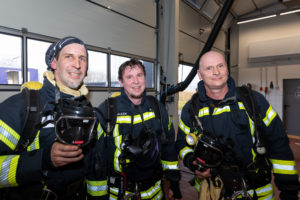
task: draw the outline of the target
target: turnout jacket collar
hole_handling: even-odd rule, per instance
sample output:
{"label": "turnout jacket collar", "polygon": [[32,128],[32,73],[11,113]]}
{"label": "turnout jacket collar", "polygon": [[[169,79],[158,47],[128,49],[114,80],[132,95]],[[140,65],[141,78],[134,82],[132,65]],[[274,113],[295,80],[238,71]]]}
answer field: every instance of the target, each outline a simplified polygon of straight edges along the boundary
{"label": "turnout jacket collar", "polygon": [[[134,105],[132,102],[128,97],[126,93],[125,92],[124,88],[122,86],[121,91],[121,96],[124,101],[126,105],[130,106],[132,104]],[[142,98],[141,104],[139,105],[135,105],[136,106],[143,106],[146,100],[146,91],[144,91]]]}
{"label": "turnout jacket collar", "polygon": [[[235,101],[236,92],[235,91],[235,85],[234,81],[232,77],[228,76],[227,84],[229,89],[226,95],[225,96],[224,100],[222,102],[224,101],[224,103],[228,100],[233,100]],[[207,103],[211,102],[211,98],[206,95],[206,90],[204,84],[204,83],[201,79],[198,84],[198,91],[200,102],[205,103]]]}

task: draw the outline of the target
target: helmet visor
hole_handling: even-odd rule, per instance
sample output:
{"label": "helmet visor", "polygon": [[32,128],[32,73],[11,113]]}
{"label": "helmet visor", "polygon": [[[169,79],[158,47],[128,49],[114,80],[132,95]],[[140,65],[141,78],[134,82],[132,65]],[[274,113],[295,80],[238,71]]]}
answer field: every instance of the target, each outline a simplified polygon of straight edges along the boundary
{"label": "helmet visor", "polygon": [[94,129],[96,121],[96,117],[81,117],[77,116],[63,115],[55,122],[55,130],[57,138],[60,142],[67,144],[72,144],[84,146],[90,142],[90,141],[94,136]]}
{"label": "helmet visor", "polygon": [[213,168],[219,166],[223,160],[223,153],[222,151],[217,144],[211,141],[207,142],[201,138],[197,141],[194,152],[196,157],[197,162],[201,165],[206,168]]}

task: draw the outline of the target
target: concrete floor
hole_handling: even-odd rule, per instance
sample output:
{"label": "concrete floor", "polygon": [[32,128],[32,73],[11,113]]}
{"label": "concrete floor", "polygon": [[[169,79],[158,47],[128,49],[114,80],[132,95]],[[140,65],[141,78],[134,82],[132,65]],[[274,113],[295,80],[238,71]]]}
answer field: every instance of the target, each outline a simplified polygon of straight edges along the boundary
{"label": "concrete floor", "polygon": [[[180,182],[180,186],[183,198],[181,199],[186,200],[194,200],[198,199],[198,196],[196,190],[187,182],[189,181],[193,178],[193,174],[186,168],[180,163],[181,170],[182,174],[181,172],[182,177]],[[290,138],[290,146],[294,154],[295,159],[296,163],[296,167],[298,171],[299,176],[300,178],[300,138]],[[276,188],[275,186],[276,200],[279,200],[278,195],[278,193]]]}

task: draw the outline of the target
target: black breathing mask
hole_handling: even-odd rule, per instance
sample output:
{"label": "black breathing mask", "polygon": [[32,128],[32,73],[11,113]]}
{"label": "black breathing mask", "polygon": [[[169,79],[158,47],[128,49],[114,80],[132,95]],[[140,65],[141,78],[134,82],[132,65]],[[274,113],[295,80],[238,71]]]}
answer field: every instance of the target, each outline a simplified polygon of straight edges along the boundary
{"label": "black breathing mask", "polygon": [[[120,157],[124,157],[123,161],[124,161],[128,158],[132,160],[135,165],[142,168],[146,168],[156,162],[157,158],[159,155],[159,150],[157,138],[156,139],[155,134],[152,129],[148,128],[144,126],[141,131],[136,138],[132,139],[132,134],[127,134],[124,139],[121,145],[121,148],[124,154]],[[126,165],[128,164],[123,162],[121,162]]]}
{"label": "black breathing mask", "polygon": [[195,146],[194,147],[194,153],[197,163],[198,169],[199,171],[203,171],[203,169],[210,168],[215,168],[219,166],[222,162],[224,158],[223,149],[223,145],[217,138],[205,133],[201,133],[198,137],[198,139]]}
{"label": "black breathing mask", "polygon": [[95,127],[96,121],[96,115],[93,108],[87,100],[83,96],[78,98],[61,99],[56,105],[54,115],[54,123],[56,136],[59,141],[65,144],[72,144],[76,145],[85,146],[91,142],[96,135],[96,131]]}

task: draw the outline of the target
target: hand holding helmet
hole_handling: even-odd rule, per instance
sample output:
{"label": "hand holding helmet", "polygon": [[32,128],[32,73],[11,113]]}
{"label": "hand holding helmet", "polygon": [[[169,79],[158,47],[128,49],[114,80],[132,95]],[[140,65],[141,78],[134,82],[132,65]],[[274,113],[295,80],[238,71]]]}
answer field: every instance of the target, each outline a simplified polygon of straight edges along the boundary
{"label": "hand holding helmet", "polygon": [[196,137],[194,134],[189,134],[186,139],[189,145],[194,146],[194,154],[195,162],[193,163],[197,166],[196,170],[203,172],[207,169],[211,168],[215,168],[219,166],[222,162],[224,158],[223,151],[223,146],[221,142],[215,137],[210,133],[206,131],[204,131]]}

